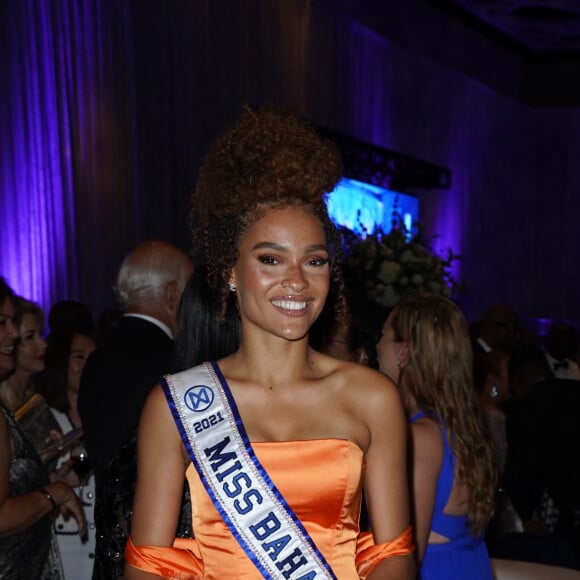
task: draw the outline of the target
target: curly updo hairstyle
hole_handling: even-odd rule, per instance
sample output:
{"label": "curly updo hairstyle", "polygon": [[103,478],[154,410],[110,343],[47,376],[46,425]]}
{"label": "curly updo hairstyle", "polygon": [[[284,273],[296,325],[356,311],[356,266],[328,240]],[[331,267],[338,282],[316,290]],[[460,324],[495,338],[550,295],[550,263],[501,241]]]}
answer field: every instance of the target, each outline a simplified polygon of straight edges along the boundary
{"label": "curly updo hairstyle", "polygon": [[219,292],[223,316],[228,308],[228,282],[231,271],[239,256],[238,247],[242,234],[269,210],[298,205],[310,209],[318,216],[324,228],[329,246],[330,262],[331,290],[336,296],[336,314],[340,315],[345,306],[344,287],[340,265],[341,255],[340,237],[328,213],[324,197],[333,190],[341,176],[341,162],[337,146],[321,137],[303,117],[296,113],[275,111],[271,109],[254,110],[246,106],[238,122],[215,141],[203,161],[196,187],[193,193],[190,221],[195,248],[203,251],[208,270],[208,283]]}

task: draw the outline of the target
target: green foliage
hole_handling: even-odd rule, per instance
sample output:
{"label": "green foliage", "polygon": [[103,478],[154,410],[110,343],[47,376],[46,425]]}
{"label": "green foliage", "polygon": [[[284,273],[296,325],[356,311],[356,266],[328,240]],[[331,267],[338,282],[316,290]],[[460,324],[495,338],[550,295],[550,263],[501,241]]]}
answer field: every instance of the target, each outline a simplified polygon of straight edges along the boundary
{"label": "green foliage", "polygon": [[449,249],[446,258],[438,257],[421,239],[421,230],[409,240],[406,239],[406,229],[394,229],[387,234],[379,230],[367,235],[363,240],[348,230],[342,231],[347,276],[358,292],[363,291],[367,298],[381,307],[390,308],[396,305],[402,296],[411,291],[426,291],[449,297],[453,296],[462,290],[463,285],[457,282],[451,274],[451,264],[460,258]]}

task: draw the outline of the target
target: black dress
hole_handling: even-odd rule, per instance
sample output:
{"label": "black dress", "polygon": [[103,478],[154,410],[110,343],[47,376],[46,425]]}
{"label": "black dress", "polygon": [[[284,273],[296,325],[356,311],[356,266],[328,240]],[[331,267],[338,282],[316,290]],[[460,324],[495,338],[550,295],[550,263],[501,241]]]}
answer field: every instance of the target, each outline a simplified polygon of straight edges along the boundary
{"label": "black dress", "polygon": [[[122,447],[112,458],[103,474],[101,481],[97,483],[95,509],[96,541],[95,560],[93,572],[93,580],[115,580],[123,576],[125,562],[124,557],[125,546],[130,533],[133,499],[135,490],[137,470],[136,459],[137,433],[136,428]],[[176,537],[193,537],[190,494],[187,483],[185,481],[180,520],[176,532]]]}

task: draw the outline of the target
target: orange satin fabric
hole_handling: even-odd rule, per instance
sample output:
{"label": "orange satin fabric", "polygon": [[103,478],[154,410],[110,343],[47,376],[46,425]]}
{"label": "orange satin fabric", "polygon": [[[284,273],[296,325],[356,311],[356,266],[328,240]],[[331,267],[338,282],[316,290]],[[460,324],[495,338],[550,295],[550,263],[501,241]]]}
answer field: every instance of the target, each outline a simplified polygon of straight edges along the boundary
{"label": "orange satin fabric", "polygon": [[197,542],[193,539],[185,539],[177,538],[173,547],[141,546],[136,548],[129,537],[125,551],[125,560],[136,568],[156,574],[167,580],[195,580],[204,578],[204,567],[197,549]]}
{"label": "orange satin fabric", "polygon": [[414,551],[412,528],[410,525],[398,536],[393,540],[381,544],[375,545],[371,532],[364,532],[359,535],[356,552],[356,567],[361,579],[364,580],[372,571],[374,567],[387,558],[398,556],[404,556]]}
{"label": "orange satin fabric", "polygon": [[[383,558],[410,553],[412,549],[410,528],[393,541],[375,547],[370,533],[359,535],[358,526],[361,504],[361,492],[364,458],[362,450],[350,441],[339,439],[258,443],[252,444],[255,453],[277,487],[298,516],[339,580],[358,580],[365,577]],[[233,578],[240,580],[258,580],[261,576],[223,522],[205,490],[194,468],[190,466],[186,474],[189,482],[193,509],[193,526],[196,537],[194,541],[177,541],[173,548],[137,547],[129,544],[126,553],[127,561],[139,568],[161,574],[162,567],[167,578],[189,578],[202,577],[206,580]],[[187,548],[185,554],[176,555],[176,548]],[[171,577],[171,566],[174,556],[176,565]],[[179,576],[188,570],[191,576]]]}

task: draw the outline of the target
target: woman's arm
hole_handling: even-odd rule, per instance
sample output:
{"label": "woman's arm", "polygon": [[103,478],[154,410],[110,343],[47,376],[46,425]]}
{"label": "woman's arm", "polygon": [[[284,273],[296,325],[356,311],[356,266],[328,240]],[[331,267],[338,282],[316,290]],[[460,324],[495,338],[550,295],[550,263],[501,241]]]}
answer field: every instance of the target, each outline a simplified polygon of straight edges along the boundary
{"label": "woman's arm", "polygon": [[85,516],[79,501],[72,488],[62,482],[52,483],[24,495],[14,496],[9,496],[9,472],[12,455],[12,445],[5,416],[0,413],[0,536],[7,536],[24,531],[41,519],[57,509],[65,515],[74,517],[79,522],[79,533],[80,537],[86,537],[87,533]]}
{"label": "woman's arm", "polygon": [[[367,422],[370,433],[370,444],[366,454],[367,467],[365,478],[365,493],[375,544],[379,544],[396,539],[410,524],[409,495],[409,485],[407,467],[407,435],[406,422],[399,394],[390,380],[381,376],[382,388],[376,389],[367,400]],[[391,579],[414,579],[416,570],[412,553],[405,556],[397,556],[385,559],[368,576],[368,580]]]}
{"label": "woman's arm", "polygon": [[[183,490],[185,466],[181,440],[162,388],[158,386],[153,389],[146,402],[140,419],[137,449],[137,479],[131,529],[131,540],[135,546],[157,546],[168,547],[173,546],[180,509]],[[157,577],[137,569],[126,563],[124,580],[137,580]]]}
{"label": "woman's arm", "polygon": [[419,564],[423,559],[431,530],[435,501],[437,481],[441,467],[443,450],[442,438],[439,425],[431,419],[423,418],[410,425],[410,443],[412,494],[412,508],[416,547],[416,557]]}

